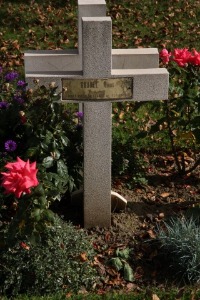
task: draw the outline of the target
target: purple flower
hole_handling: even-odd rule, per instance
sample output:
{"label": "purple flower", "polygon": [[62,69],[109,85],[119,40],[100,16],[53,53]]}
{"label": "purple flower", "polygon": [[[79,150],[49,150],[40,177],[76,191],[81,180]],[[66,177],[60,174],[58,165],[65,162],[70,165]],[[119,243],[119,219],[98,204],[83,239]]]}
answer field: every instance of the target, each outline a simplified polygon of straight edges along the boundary
{"label": "purple flower", "polygon": [[5,101],[1,101],[0,104],[0,109],[4,109],[8,108],[9,105],[10,104]]}
{"label": "purple flower", "polygon": [[75,128],[78,130],[79,130],[83,129],[83,125],[81,124],[77,124]]}
{"label": "purple flower", "polygon": [[0,68],[0,73],[2,73],[3,69],[1,65]]}
{"label": "purple flower", "polygon": [[13,81],[14,80],[19,76],[17,72],[16,71],[12,71],[10,72],[5,75],[5,80],[8,81]]}
{"label": "purple flower", "polygon": [[16,142],[12,140],[9,140],[5,142],[5,150],[8,152],[12,152],[16,150],[17,146]]}
{"label": "purple flower", "polygon": [[83,112],[78,112],[77,111],[76,116],[81,119],[82,117],[83,119]]}
{"label": "purple flower", "polygon": [[17,103],[21,105],[22,104],[24,103],[24,99],[20,96],[22,95],[16,95],[15,94],[14,99]]}
{"label": "purple flower", "polygon": [[20,87],[24,87],[26,84],[26,82],[22,80],[20,80],[17,82],[17,86]]}

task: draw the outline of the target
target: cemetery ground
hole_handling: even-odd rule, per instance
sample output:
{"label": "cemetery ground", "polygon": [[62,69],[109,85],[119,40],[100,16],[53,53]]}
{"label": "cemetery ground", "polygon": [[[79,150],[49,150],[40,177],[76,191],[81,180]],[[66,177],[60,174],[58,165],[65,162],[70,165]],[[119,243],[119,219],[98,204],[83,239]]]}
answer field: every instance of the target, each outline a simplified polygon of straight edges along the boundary
{"label": "cemetery ground", "polygon": [[[112,226],[109,228],[92,228],[85,231],[93,241],[93,244],[96,251],[95,261],[95,265],[99,273],[103,278],[100,285],[94,294],[89,294],[84,289],[79,291],[80,295],[76,296],[71,293],[65,295],[47,296],[43,299],[82,299],[143,299],[147,300],[170,299],[183,299],[187,300],[199,299],[199,284],[190,285],[173,276],[173,271],[169,267],[169,260],[164,261],[159,244],[156,242],[158,226],[163,226],[163,221],[166,222],[173,216],[183,217],[199,205],[200,195],[200,187],[199,168],[193,175],[182,178],[173,173],[173,159],[171,155],[162,155],[162,154],[150,155],[146,154],[146,159],[148,159],[148,167],[145,171],[148,184],[138,184],[129,189],[126,184],[128,178],[114,178],[113,183],[113,189],[125,197],[128,201],[126,211],[112,212]],[[81,208],[69,204],[68,197],[55,205],[54,206],[54,211],[61,215],[65,220],[69,220],[79,230],[82,225],[82,215]],[[129,281],[124,279],[124,274],[122,270],[118,271],[112,264],[112,260],[119,258],[116,251],[121,251],[121,253],[129,253],[126,259],[122,258],[131,266],[133,273],[133,280]],[[19,296],[19,300],[32,299],[30,296]],[[83,253],[82,260],[87,259],[87,253]],[[34,300],[40,299],[40,297],[33,297]]]}
{"label": "cemetery ground", "polygon": [[[151,105],[144,108],[137,114],[127,116],[127,112],[135,108],[127,105],[120,104],[113,107],[113,118],[116,128],[125,128],[124,139],[132,132],[134,142],[124,147],[123,143],[119,146],[128,152],[133,149],[132,164],[134,172],[127,172],[125,162],[113,164],[113,176],[112,189],[125,197],[128,201],[126,211],[112,211],[112,226],[108,228],[92,228],[84,231],[94,240],[93,245],[96,251],[95,262],[96,268],[103,279],[95,292],[105,298],[108,292],[124,293],[118,299],[123,299],[127,293],[132,293],[130,297],[153,300],[164,299],[182,299],[195,300],[199,299],[199,286],[195,284],[191,286],[174,278],[172,272],[168,267],[169,261],[162,260],[160,255],[161,251],[157,239],[157,228],[167,222],[171,216],[178,216],[183,217],[194,210],[198,212],[198,206],[200,198],[200,172],[199,167],[192,172],[181,177],[177,172],[169,141],[164,133],[153,138],[149,135],[144,139],[137,139],[138,125],[146,131],[151,122],[160,116],[160,110],[149,113]],[[117,1],[108,0],[108,13],[113,19],[113,48],[153,47],[166,48],[184,47],[200,49],[200,30],[199,25],[200,5],[199,1],[155,1],[154,6],[151,1],[122,1]],[[6,67],[17,69],[23,74],[23,51],[30,49],[59,49],[76,47],[77,39],[76,20],[76,1],[64,0],[51,2],[47,1],[33,1],[31,6],[24,1],[0,1],[0,44],[0,62]],[[67,201],[70,197],[66,196],[60,203],[54,204],[53,210],[62,216],[66,220],[70,220],[78,230],[83,224],[81,207],[77,208]],[[186,166],[190,166],[193,162],[193,149],[182,144]],[[117,270],[112,263],[117,264],[119,258],[122,263],[126,262],[131,267],[126,274],[130,280],[125,280],[123,270]],[[116,163],[122,150],[114,143],[113,156]],[[79,297],[90,299],[90,295],[83,289]],[[129,128],[130,119],[135,121],[134,127]],[[59,298],[60,299],[74,296],[70,293]],[[82,261],[87,260],[87,254],[83,252]],[[114,141],[118,138],[117,131],[113,133]],[[93,295],[91,299],[95,299],[98,295]],[[116,299],[112,294],[109,299]]]}
{"label": "cemetery ground", "polygon": [[[147,289],[146,297],[150,296],[156,288],[160,289],[161,295],[166,288],[166,291],[174,290],[177,295],[188,291],[188,285],[171,275],[175,271],[168,268],[169,260],[165,261],[160,253],[161,250],[159,245],[156,241],[158,228],[163,226],[163,221],[168,222],[171,217],[185,217],[195,212],[198,216],[198,208],[200,197],[200,188],[199,167],[193,175],[182,178],[174,174],[173,169],[173,159],[171,155],[161,155],[163,154],[150,155],[146,154],[146,160],[148,160],[148,167],[145,171],[145,177],[149,184],[137,184],[130,189],[126,186],[128,174],[124,177],[114,178],[112,189],[127,199],[127,207],[125,211],[113,211],[112,216],[112,226],[109,228],[94,228],[86,230],[87,234],[94,238],[94,244],[98,254],[96,258],[96,265],[102,275],[105,274],[105,280],[99,293],[103,293],[111,291],[122,291],[139,293]],[[108,264],[109,260],[117,257],[117,250],[125,250],[131,249],[130,255],[127,260],[133,268],[133,274],[134,278],[133,282],[124,281],[124,275],[122,271],[117,271],[112,264]],[[67,219],[72,221],[77,227],[82,223],[82,215],[81,208],[75,209],[74,205],[70,206],[64,201],[60,203],[57,211]],[[164,293],[160,299],[168,299],[169,293],[164,297]],[[195,291],[199,290],[198,285],[193,287]]]}

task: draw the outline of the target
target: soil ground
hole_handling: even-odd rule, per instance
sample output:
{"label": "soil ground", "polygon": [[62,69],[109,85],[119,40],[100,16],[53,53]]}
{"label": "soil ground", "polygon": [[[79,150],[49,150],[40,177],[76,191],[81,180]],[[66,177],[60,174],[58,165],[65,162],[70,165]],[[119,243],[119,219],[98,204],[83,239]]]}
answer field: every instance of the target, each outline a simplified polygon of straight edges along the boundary
{"label": "soil ground", "polygon": [[[149,171],[145,176],[148,181],[148,185],[142,186],[136,186],[132,189],[128,189],[122,178],[115,179],[113,183],[112,189],[122,195],[128,201],[126,211],[112,212],[112,226],[109,228],[101,228],[97,227],[86,230],[87,233],[94,238],[94,244],[98,254],[96,263],[100,273],[104,278],[101,289],[105,291],[115,288],[119,289],[124,288],[129,290],[141,288],[138,286],[159,286],[165,284],[168,271],[163,261],[160,260],[158,247],[150,246],[146,241],[156,239],[156,229],[159,224],[161,225],[172,216],[183,216],[200,203],[200,168],[196,169],[195,173],[182,178],[175,174],[173,169],[169,173],[169,169],[150,166]],[[127,282],[123,280],[123,274],[111,268],[107,264],[110,258],[115,257],[116,249],[123,249],[127,248],[132,249],[132,256],[129,260],[134,272],[134,282]],[[73,206],[60,209],[64,215],[65,219],[72,221],[77,226],[82,226],[82,210]]]}

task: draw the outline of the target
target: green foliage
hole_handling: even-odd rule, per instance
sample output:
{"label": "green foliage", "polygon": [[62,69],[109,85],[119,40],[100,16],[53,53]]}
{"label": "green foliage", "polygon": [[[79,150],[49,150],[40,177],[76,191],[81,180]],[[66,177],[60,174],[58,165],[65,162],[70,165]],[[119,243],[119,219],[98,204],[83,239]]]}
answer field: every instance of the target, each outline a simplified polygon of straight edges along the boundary
{"label": "green foliage", "polygon": [[112,266],[118,271],[122,271],[123,276],[126,281],[133,282],[134,280],[134,276],[133,271],[131,267],[128,263],[127,260],[129,259],[130,255],[130,249],[126,248],[121,250],[118,247],[115,254],[117,256],[112,258],[107,262]]}
{"label": "green foliage", "polygon": [[[132,109],[128,109],[133,106],[127,104],[126,105],[120,104],[121,105],[115,104],[113,110],[113,119],[112,142],[112,172],[113,176],[118,176],[123,177],[130,189],[134,184],[146,184],[147,182],[145,179],[145,168],[146,164],[139,150],[139,144],[135,136],[135,131],[139,132],[137,127],[134,122],[133,117],[135,115]],[[126,109],[128,111],[123,111]]]}
{"label": "green foliage", "polygon": [[[100,299],[107,300],[145,300],[151,300],[157,296],[157,298],[164,300],[175,300],[179,298],[180,299],[179,295],[181,294],[181,300],[192,300],[190,299],[198,300],[200,295],[199,291],[194,289],[193,291],[190,287],[184,289],[184,291],[180,289],[180,291],[174,288],[169,290],[170,291],[165,291],[157,289],[153,289],[151,292],[148,287],[147,291],[135,292],[123,292],[116,293],[112,292],[101,295],[100,295],[93,293],[84,295],[84,294],[75,295],[71,295],[70,300],[102,300]],[[55,295],[47,296],[47,295],[43,297],[33,296],[19,296],[14,300],[44,300],[42,299],[49,300],[65,300],[66,298],[66,294],[57,294]],[[2,300],[6,300],[9,298],[3,297]]]}
{"label": "green foliage", "polygon": [[[169,66],[169,71],[171,76],[170,83],[169,100],[164,104],[166,113],[165,118],[162,122],[167,122],[170,141],[175,160],[179,174],[183,174],[184,175],[194,170],[200,163],[200,159],[198,156],[198,150],[200,143],[200,108],[199,104],[200,98],[200,67],[191,65],[190,64],[186,67],[180,67],[172,62]],[[184,153],[179,151],[182,150],[189,148],[194,152],[193,157],[194,161],[193,165],[188,168],[186,166],[185,157]]]}
{"label": "green foliage", "polygon": [[[169,101],[165,104],[166,110],[166,114],[165,119],[168,125],[168,128],[171,145],[175,160],[179,174],[185,174],[190,172],[196,168],[199,164],[200,160],[197,154],[198,150],[196,150],[200,144],[200,105],[199,107],[200,99],[200,79],[200,70],[199,66],[195,66],[189,65],[185,68],[181,68],[172,62],[169,67],[169,71],[171,75],[170,86],[170,96]],[[178,152],[182,149],[187,149],[190,148],[194,153],[194,163],[191,168],[186,168],[186,164],[185,160],[184,153]]]}
{"label": "green foliage", "polygon": [[[6,83],[2,82],[1,98],[9,104],[8,108],[0,110],[0,134],[1,140],[0,149],[2,162],[1,167],[8,161],[15,159],[19,156],[24,159],[29,159],[33,161],[37,161],[37,165],[40,169],[39,178],[44,185],[46,195],[49,191],[48,198],[54,199],[59,198],[59,194],[64,193],[68,188],[70,191],[81,181],[80,169],[82,168],[81,135],[81,131],[76,128],[76,119],[73,113],[66,111],[65,107],[59,102],[59,96],[55,95],[56,88],[52,87],[48,88],[38,85],[34,91],[16,88],[13,83],[9,83],[9,88],[4,87]],[[17,145],[16,151],[5,153],[4,144],[7,139],[12,139],[16,141]],[[17,95],[24,101],[20,103],[13,98]]]}
{"label": "green foliage", "polygon": [[[84,287],[88,290],[92,288],[94,284],[98,282],[98,277],[96,271],[92,266],[92,262],[95,254],[92,246],[83,230],[74,228],[71,224],[67,224],[57,217],[56,217],[52,226],[48,226],[42,233],[41,240],[35,245],[30,244],[29,240],[25,237],[20,236],[13,247],[8,247],[1,251],[0,274],[0,293],[3,295],[15,296],[18,294],[25,293],[29,295],[37,295],[50,294],[63,291],[71,291],[75,292]],[[84,254],[84,260],[82,257]]]}
{"label": "green foliage", "polygon": [[190,217],[191,218],[175,218],[171,219],[168,223],[164,222],[165,228],[159,227],[158,232],[157,238],[161,245],[162,255],[166,256],[167,262],[170,266],[173,271],[174,275],[181,279],[186,280],[190,282],[199,282],[200,278],[200,229],[199,224],[194,218]]}

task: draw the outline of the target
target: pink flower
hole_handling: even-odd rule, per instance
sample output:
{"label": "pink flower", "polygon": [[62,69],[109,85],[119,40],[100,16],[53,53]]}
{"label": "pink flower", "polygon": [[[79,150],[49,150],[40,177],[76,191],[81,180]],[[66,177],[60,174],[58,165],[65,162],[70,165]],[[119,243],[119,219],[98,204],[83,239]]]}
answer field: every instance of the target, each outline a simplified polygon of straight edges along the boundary
{"label": "pink flower", "polygon": [[11,163],[7,163],[5,167],[10,171],[6,172],[2,172],[1,174],[3,175],[2,184],[1,184],[5,189],[7,194],[12,193],[18,198],[20,198],[21,194],[24,193],[28,194],[31,193],[30,188],[38,185],[39,183],[36,177],[36,176],[38,169],[36,169],[36,162],[30,163],[29,160],[26,162],[17,157],[17,162]]}
{"label": "pink flower", "polygon": [[191,54],[189,61],[191,64],[195,65],[199,65],[200,67],[200,52],[198,52],[194,49],[192,53]]}
{"label": "pink flower", "polygon": [[173,61],[174,61],[181,67],[183,67],[187,65],[190,61],[191,56],[191,52],[189,51],[187,51],[189,50],[185,48],[183,49],[174,49],[174,51],[172,53]]}
{"label": "pink flower", "polygon": [[167,49],[163,49],[160,53],[160,55],[159,53],[161,60],[162,58],[163,63],[165,63],[165,64],[169,62],[171,54],[172,53],[169,53]]}

